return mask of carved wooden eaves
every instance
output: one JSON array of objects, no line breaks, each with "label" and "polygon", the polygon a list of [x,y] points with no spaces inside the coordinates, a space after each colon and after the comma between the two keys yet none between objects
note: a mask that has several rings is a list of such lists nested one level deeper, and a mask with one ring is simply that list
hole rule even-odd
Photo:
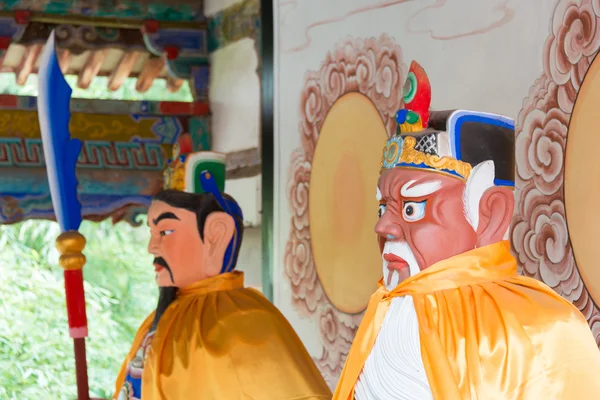
[{"label": "carved wooden eaves", "polygon": [[147,91],[152,85],[155,79],[166,79],[168,91],[177,92],[185,81],[170,76],[165,65],[164,55],[160,56],[151,53],[147,48],[141,31],[133,29],[114,29],[110,35],[100,35],[89,26],[56,25],[36,22],[30,22],[17,40],[10,42],[7,49],[2,52],[0,63],[0,72],[15,72],[17,84],[24,85],[30,75],[38,72],[38,59],[49,34],[54,29],[57,36],[57,52],[61,69],[64,74],[78,75],[77,86],[84,89],[89,87],[95,76],[108,76],[108,88],[113,91],[118,90],[127,78],[138,78],[137,87],[141,92]]}]

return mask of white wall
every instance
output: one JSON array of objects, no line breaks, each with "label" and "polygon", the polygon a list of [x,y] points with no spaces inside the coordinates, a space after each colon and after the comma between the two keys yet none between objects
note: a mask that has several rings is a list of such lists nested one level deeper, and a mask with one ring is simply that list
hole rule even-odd
[{"label": "white wall", "polygon": [[[260,81],[257,73],[258,59],[254,39],[244,39],[217,50],[211,57],[211,74],[209,98],[212,116],[212,146],[214,151],[225,153],[259,147],[260,99]],[[226,192],[236,199],[243,211],[245,230],[237,268],[245,273],[246,286],[262,289],[261,220],[261,176],[226,181]],[[239,2],[238,0],[205,0],[205,15],[210,16]]]},{"label": "white wall", "polygon": [[261,177],[257,176],[258,177],[245,178],[233,180],[229,180],[226,182],[225,191],[235,199],[240,205],[244,214],[244,224],[248,227],[259,227],[261,223]]},{"label": "white wall", "polygon": [[[211,72],[209,97],[212,116],[212,145],[213,151],[225,153],[259,147],[260,106],[260,80],[257,72],[258,64],[258,58],[254,39],[243,39],[214,52],[211,57]],[[226,185],[226,191],[238,201],[244,213],[246,224],[250,226],[260,226],[260,197],[256,198],[256,193],[260,194],[261,177],[257,176],[252,178],[228,181]],[[205,5],[205,15],[210,16],[241,1],[231,0],[206,0]]]},{"label": "white wall", "polygon": [[262,291],[262,272],[261,268],[262,264],[261,233],[261,227],[245,228],[242,245],[236,269],[244,272],[245,276],[245,287],[252,287]]}]

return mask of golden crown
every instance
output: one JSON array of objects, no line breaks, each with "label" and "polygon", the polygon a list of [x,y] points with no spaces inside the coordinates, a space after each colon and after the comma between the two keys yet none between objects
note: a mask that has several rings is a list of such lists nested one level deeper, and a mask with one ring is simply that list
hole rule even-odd
[{"label": "golden crown", "polygon": [[434,154],[430,154],[416,149],[417,145],[417,138],[411,136],[395,135],[386,142],[382,156],[380,173],[387,169],[400,168],[415,168],[435,171],[445,173],[462,179],[467,180],[471,172],[472,167],[469,163],[461,161],[449,156],[439,156]]}]

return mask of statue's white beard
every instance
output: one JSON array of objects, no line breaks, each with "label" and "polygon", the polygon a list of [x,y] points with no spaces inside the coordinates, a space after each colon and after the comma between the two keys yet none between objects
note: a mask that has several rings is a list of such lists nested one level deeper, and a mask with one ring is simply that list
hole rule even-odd
[{"label": "statue's white beard", "polygon": [[392,240],[386,242],[382,253],[383,271],[383,279],[387,290],[393,290],[400,282],[400,276],[398,271],[388,269],[388,262],[383,259],[383,254],[393,254],[405,260],[409,266],[410,276],[417,274],[420,270],[418,263],[408,243],[401,241],[390,241]]}]

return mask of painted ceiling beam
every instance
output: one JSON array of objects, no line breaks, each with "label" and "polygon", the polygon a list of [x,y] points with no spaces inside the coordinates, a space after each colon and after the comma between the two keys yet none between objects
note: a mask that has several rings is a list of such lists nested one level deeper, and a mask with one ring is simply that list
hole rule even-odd
[{"label": "painted ceiling beam", "polygon": [[126,78],[130,76],[133,68],[137,62],[141,54],[140,52],[135,50],[123,54],[117,66],[113,71],[110,76],[108,86],[109,90],[114,91],[118,90],[124,82]]},{"label": "painted ceiling beam", "polygon": [[20,85],[25,85],[29,76],[34,70],[35,64],[44,46],[40,44],[36,44],[28,48],[19,65],[15,70],[16,78],[16,83]]},{"label": "painted ceiling beam", "polygon": [[[114,16],[104,16],[64,14],[55,14],[23,10],[15,11],[0,11],[0,18],[22,18],[21,16],[28,18],[28,22],[37,22],[49,24],[66,24],[92,26],[108,28],[141,29],[147,19],[153,19],[159,21],[161,28],[189,29],[206,30],[206,18],[202,17],[196,20],[169,20],[158,14],[151,14],[141,15],[136,18],[120,16],[116,11]],[[197,1],[196,4],[201,3]]]},{"label": "painted ceiling beam", "polygon": [[[135,29],[126,28],[108,29],[102,27],[72,24],[60,24],[35,21],[28,15],[14,18],[3,17],[0,11],[0,30],[4,36],[0,37],[0,55],[5,57],[0,72],[16,72],[20,84],[26,82],[28,76],[37,72],[37,54],[46,41],[50,31],[56,30],[59,62],[63,74],[79,74],[78,87],[86,89],[95,76],[109,76],[109,90],[117,90],[128,77],[137,78],[143,73],[144,82],[138,84],[145,91],[148,84],[157,78],[168,79],[167,87],[170,92],[177,92],[184,82],[192,77],[191,69],[198,66],[205,66],[209,64],[208,54],[207,31],[196,27],[192,29],[179,27],[175,28],[155,20],[145,20]],[[155,57],[163,58],[167,63],[167,68],[160,68],[159,74],[155,76],[157,64]]]},{"label": "painted ceiling beam", "polygon": [[[118,115],[125,114],[144,116],[154,115],[171,116],[205,116],[209,114],[209,103],[203,102],[145,101],[109,100],[71,98],[70,111],[74,113]],[[4,94],[0,94],[0,112],[11,110],[32,111],[37,111],[37,101],[36,97],[30,96],[19,96]]]},{"label": "painted ceiling beam", "polygon": [[183,84],[184,80],[176,78],[170,75],[167,78],[167,88],[169,91],[174,93],[178,91]]},{"label": "painted ceiling beam", "polygon": [[89,88],[92,81],[98,74],[102,67],[105,61],[108,49],[102,49],[93,51],[78,75],[77,86],[80,88],[85,89]]},{"label": "painted ceiling beam", "polygon": [[142,70],[137,79],[136,86],[136,90],[141,93],[146,92],[152,85],[154,81],[161,73],[165,67],[165,61],[163,57],[150,57],[146,62]]},{"label": "painted ceiling beam", "polygon": [[69,71],[72,58],[72,54],[70,50],[66,49],[60,49],[57,51],[58,55],[58,59],[59,65],[63,74],[64,75],[68,73]]}]

